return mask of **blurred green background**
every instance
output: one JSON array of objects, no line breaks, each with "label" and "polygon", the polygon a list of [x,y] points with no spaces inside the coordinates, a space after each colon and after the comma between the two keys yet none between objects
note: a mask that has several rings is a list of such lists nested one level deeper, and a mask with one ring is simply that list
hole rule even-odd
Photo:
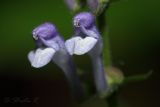
[{"label": "blurred green background", "polygon": [[[57,27],[61,35],[66,39],[72,35],[73,31],[71,22],[72,16],[67,7],[64,5],[63,0],[0,0],[0,70],[0,83],[1,87],[0,96],[0,104],[4,106],[11,106],[18,105],[12,102],[8,103],[4,103],[4,98],[8,97],[12,98],[17,97],[22,97],[26,96],[31,99],[38,97],[40,104],[26,103],[21,104],[23,107],[34,106],[40,107],[45,105],[46,107],[50,106],[59,105],[59,107],[70,107],[72,104],[72,99],[73,98],[69,97],[68,88],[65,78],[61,70],[55,65],[51,63],[41,69],[35,69],[31,67],[27,59],[27,55],[30,50],[34,49],[34,44],[31,33],[33,29],[38,25],[44,22],[50,22],[54,23]],[[143,73],[152,70],[154,71],[153,76],[149,79],[145,81],[131,84],[124,88],[120,94],[119,98],[129,107],[158,107],[160,98],[159,85],[160,79],[159,75],[160,45],[160,37],[159,33],[160,29],[160,1],[156,0],[122,0],[118,2],[112,3],[109,9],[106,14],[107,24],[108,22],[110,40],[112,53],[113,63],[116,67],[118,67],[122,69],[126,76],[130,75]],[[77,66],[87,70],[91,69],[89,58],[85,56],[76,56],[75,61]],[[105,35],[103,35],[103,36],[105,40]]]}]

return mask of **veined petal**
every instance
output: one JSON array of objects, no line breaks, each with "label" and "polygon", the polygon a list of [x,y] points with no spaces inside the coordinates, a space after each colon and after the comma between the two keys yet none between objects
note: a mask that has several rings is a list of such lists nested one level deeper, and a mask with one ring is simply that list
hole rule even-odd
[{"label": "veined petal", "polygon": [[92,37],[87,37],[83,39],[84,38],[79,37],[75,37],[69,40],[67,40],[65,44],[68,51],[71,55],[74,54],[78,55],[82,55],[88,52],[94,47],[98,40]]},{"label": "veined petal", "polygon": [[48,48],[42,49],[39,48],[39,50],[38,48],[34,54],[32,52],[28,54],[30,55],[27,55],[31,58],[30,62],[31,60],[31,65],[36,68],[39,68],[44,66],[50,62],[52,58],[56,51],[52,48]]}]

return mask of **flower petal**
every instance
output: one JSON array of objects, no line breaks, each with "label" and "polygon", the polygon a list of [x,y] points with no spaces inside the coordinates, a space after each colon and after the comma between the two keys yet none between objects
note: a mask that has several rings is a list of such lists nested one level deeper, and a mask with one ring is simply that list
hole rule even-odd
[{"label": "flower petal", "polygon": [[48,48],[42,49],[38,48],[40,49],[37,49],[34,56],[32,58],[32,54],[30,53],[29,55],[31,59],[30,62],[31,60],[31,65],[36,68],[39,68],[44,66],[50,62],[52,58],[56,51],[52,48]]},{"label": "flower petal", "polygon": [[76,41],[83,39],[80,37],[74,37],[70,39],[65,42],[65,47],[66,45],[67,50],[71,56],[72,55],[74,54],[74,50]]},{"label": "flower petal", "polygon": [[79,55],[80,55],[84,54],[88,52],[94,47],[98,40],[92,37],[87,37],[83,39],[77,41],[74,49],[74,54]]},{"label": "flower petal", "polygon": [[28,59],[31,63],[34,59],[35,53],[34,51],[30,51],[28,55]]},{"label": "flower petal", "polygon": [[92,37],[87,37],[83,39],[84,38],[78,37],[74,37],[74,38],[67,40],[65,44],[67,49],[70,54],[71,55],[75,54],[78,55],[82,55],[88,52],[94,47],[98,40]]},{"label": "flower petal", "polygon": [[46,40],[42,38],[39,39],[43,42],[43,44],[46,46],[52,48],[57,51],[60,49],[58,48],[60,48],[58,44],[55,40],[55,39]]},{"label": "flower petal", "polygon": [[88,36],[96,38],[99,38],[99,34],[100,33],[96,32],[96,28],[95,27],[91,30],[86,29],[84,26],[81,26],[81,28],[82,32]]}]

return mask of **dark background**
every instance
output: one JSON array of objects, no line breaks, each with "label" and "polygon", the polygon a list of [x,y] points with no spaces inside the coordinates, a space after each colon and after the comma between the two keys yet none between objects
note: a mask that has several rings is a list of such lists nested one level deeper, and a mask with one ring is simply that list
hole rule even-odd
[{"label": "dark background", "polygon": [[[32,29],[43,22],[53,22],[57,27],[60,34],[64,36],[65,39],[69,38],[73,32],[71,23],[72,17],[67,7],[64,5],[63,0],[0,0],[0,107],[10,106],[35,107],[47,107],[51,106],[56,107],[71,107],[71,105],[75,106],[75,103],[69,93],[69,89],[64,74],[56,65],[51,63],[40,69],[35,69],[31,67],[29,62],[27,59],[27,55],[30,50],[34,49],[34,43],[31,36]],[[122,0],[119,2],[113,3],[106,14],[107,21],[109,28],[109,33],[112,52],[113,64],[117,67],[121,68],[126,76],[131,75],[144,73],[152,70],[154,71],[152,77],[145,81],[130,84],[122,89],[119,96],[120,101],[119,101],[122,106],[131,107],[159,107],[160,95],[159,89],[160,76],[159,78],[160,54],[160,37],[159,33],[160,29],[159,27],[160,23],[160,1],[156,0]],[[90,63],[89,59],[82,56],[75,57],[77,66],[83,69],[90,69]],[[15,99],[21,99],[21,102]]]}]

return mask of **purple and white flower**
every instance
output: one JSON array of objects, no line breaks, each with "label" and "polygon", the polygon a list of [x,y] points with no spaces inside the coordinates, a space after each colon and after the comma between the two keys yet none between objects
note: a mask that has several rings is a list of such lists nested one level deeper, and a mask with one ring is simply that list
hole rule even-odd
[{"label": "purple and white flower", "polygon": [[67,49],[70,54],[71,55],[75,54],[76,55],[82,55],[87,53],[91,58],[93,66],[94,75],[95,85],[96,83],[96,88],[99,94],[102,95],[107,91],[107,84],[106,79],[104,74],[104,70],[102,58],[102,53],[103,43],[102,38],[96,26],[95,22],[95,18],[91,13],[87,12],[82,12],[78,14],[73,18],[73,23],[75,30],[74,36],[70,39],[68,39],[65,43]]},{"label": "purple and white flower", "polygon": [[32,33],[37,47],[36,50],[30,51],[28,55],[28,58],[30,62],[32,67],[36,68],[40,68],[46,65],[51,61],[52,61],[63,70],[74,94],[79,98],[82,96],[82,88],[78,77],[76,73],[76,71],[72,58],[67,51],[65,47],[65,43],[63,39],[58,32],[53,24],[49,23],[44,23],[35,28]]},{"label": "purple and white flower", "polygon": [[92,14],[85,12],[83,12],[75,16],[73,20],[73,24],[75,29],[75,33],[73,37],[71,39],[67,40],[65,44],[67,49],[68,49],[68,51],[71,55],[75,54],[78,55],[82,55],[90,51],[95,45],[98,41],[99,35],[98,31],[96,30],[96,26],[94,25],[95,21],[94,23],[94,18]]}]

